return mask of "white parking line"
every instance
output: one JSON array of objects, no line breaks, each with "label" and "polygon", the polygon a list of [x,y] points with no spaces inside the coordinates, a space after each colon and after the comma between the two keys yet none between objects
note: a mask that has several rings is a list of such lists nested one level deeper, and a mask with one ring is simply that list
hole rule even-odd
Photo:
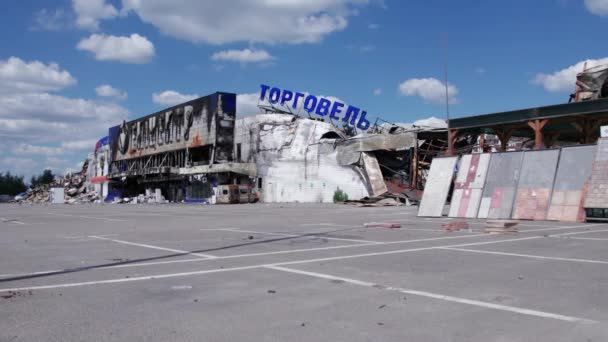
[{"label": "white parking line", "polygon": [[[498,240],[482,242],[464,244],[430,247],[419,248],[399,250],[383,252],[370,253],[351,255],[332,257],[312,259],[273,263],[231,268],[180,273],[130,278],[126,278],[103,280],[78,283],[71,283],[28,287],[0,289],[0,292],[12,291],[33,290],[80,286],[123,282],[139,280],[149,280],[159,278],[164,278],[185,276],[212,273],[223,271],[241,270],[266,267],[269,266],[281,266],[314,262],[338,260],[374,256],[386,255],[436,249],[440,247],[459,247],[517,241],[540,238],[542,237],[532,237],[512,239]],[[235,256],[229,256],[223,257],[219,256],[214,260],[227,259]],[[201,261],[209,259],[201,259]],[[113,267],[105,267],[108,268],[115,268]]]},{"label": "white parking line", "polygon": [[522,230],[518,231],[521,232],[534,232],[543,231],[556,230],[569,229],[582,228],[586,228],[603,225],[605,224],[589,224],[588,225],[568,226],[562,227],[542,228],[538,229]]},{"label": "white parking line", "polygon": [[537,239],[542,237],[534,236],[536,237],[531,237],[510,239],[490,241],[473,243],[461,244],[444,246],[426,247],[407,249],[379,252],[368,253],[351,255],[331,257],[303,260],[292,261],[288,262],[277,263],[274,265],[290,265],[306,263],[330,261],[348,259],[375,256],[397,254],[410,252],[423,251],[438,249],[442,247],[462,247],[508,242]]},{"label": "white parking line", "polygon": [[[63,237],[66,239],[85,239],[91,237],[88,235],[81,235],[79,236],[69,236]],[[119,234],[99,234],[94,236],[101,237],[106,237],[119,236]]]},{"label": "white parking line", "polygon": [[257,268],[261,265],[254,265],[252,266],[245,266],[241,267],[227,268],[179,273],[154,275],[138,277],[113,279],[94,281],[75,283],[70,283],[50,285],[34,286],[17,288],[7,289],[0,289],[0,292],[17,291],[39,290],[61,288],[74,287],[92,285],[106,284],[130,282],[136,281],[160,279],[167,278],[188,276],[213,273],[232,271],[244,270]]},{"label": "white parking line", "polygon": [[117,222],[132,222],[133,220],[114,219],[110,218],[98,217],[79,215],[75,215],[63,214],[55,213],[45,212],[45,214],[56,216],[72,217],[81,218],[94,219],[99,220],[103,220]]},{"label": "white parking line", "polygon": [[604,232],[608,232],[608,230],[590,230],[589,231],[573,232],[567,233],[553,234],[548,236],[551,237],[564,236],[575,235],[586,234],[593,233]]},{"label": "white parking line", "polygon": [[567,258],[555,257],[551,257],[536,255],[522,254],[502,252],[481,250],[465,249],[461,248],[447,247],[442,247],[438,249],[449,250],[467,252],[475,253],[490,254],[506,256],[511,256],[529,258],[549,260],[564,261],[584,263],[608,264],[608,261],[604,261],[584,259]]},{"label": "white parking line", "polygon": [[152,249],[167,251],[176,253],[180,253],[197,256],[209,259],[214,259],[217,257],[210,255],[198,253],[193,253],[188,251],[173,249],[157,246],[145,244],[136,243],[122,240],[111,239],[99,236],[92,235],[88,237],[98,239],[105,240],[123,244]]},{"label": "white parking line", "polygon": [[310,233],[306,233],[298,235],[296,234],[277,233],[271,232],[265,232],[249,230],[239,229],[224,229],[224,231],[249,233],[267,235],[283,236],[288,237],[312,237],[321,238],[329,240],[345,241],[350,242],[355,242],[373,244],[378,244],[382,242],[375,241],[356,239],[339,238],[322,236],[327,232]]},{"label": "white parking line", "polygon": [[526,315],[559,320],[578,323],[597,323],[597,321],[581,318],[546,312],[518,307],[504,305],[463,298],[440,294],[423,291],[396,287],[385,287],[381,285],[369,282],[326,274],[306,271],[278,266],[266,266],[265,268],[323,279],[342,281],[350,284],[375,288],[380,288],[384,290],[419,296],[456,303],[464,304],[491,309],[516,313]]},{"label": "white parking line", "polygon": [[11,220],[3,218],[0,218],[0,222],[1,221],[5,223],[13,223],[23,225],[27,225],[26,223],[16,220]]},{"label": "white parking line", "polygon": [[50,270],[46,271],[36,272],[31,273],[27,273],[7,274],[0,274],[0,278],[16,277],[25,276],[36,275],[40,275],[57,272],[61,272],[64,270]]},{"label": "white parking line", "polygon": [[592,238],[576,237],[569,237],[569,239],[586,240],[604,241],[608,241],[608,238]]}]

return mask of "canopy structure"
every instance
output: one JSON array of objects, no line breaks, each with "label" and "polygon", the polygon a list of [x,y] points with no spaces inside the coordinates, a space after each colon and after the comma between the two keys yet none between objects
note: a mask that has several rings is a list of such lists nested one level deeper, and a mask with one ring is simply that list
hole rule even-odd
[{"label": "canopy structure", "polygon": [[608,123],[608,99],[593,100],[510,111],[453,119],[448,121],[448,155],[454,154],[454,144],[458,138],[467,135],[492,134],[497,136],[501,144],[501,149],[505,151],[510,137],[525,137],[533,139],[535,149],[549,148],[558,141],[565,142],[586,144],[593,143],[598,139],[600,126]]}]

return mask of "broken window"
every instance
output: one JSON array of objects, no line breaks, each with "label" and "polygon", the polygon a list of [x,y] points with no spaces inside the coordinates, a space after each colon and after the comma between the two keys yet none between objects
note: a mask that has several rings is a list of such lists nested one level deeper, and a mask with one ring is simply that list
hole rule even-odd
[{"label": "broken window", "polygon": [[211,153],[212,145],[204,145],[206,146],[202,146],[191,148],[190,147],[189,151],[193,165],[200,165],[209,164],[211,157]]}]

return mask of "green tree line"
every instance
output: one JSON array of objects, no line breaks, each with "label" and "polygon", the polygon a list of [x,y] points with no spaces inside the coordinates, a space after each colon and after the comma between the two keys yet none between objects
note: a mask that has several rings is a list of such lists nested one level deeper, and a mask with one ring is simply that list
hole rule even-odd
[{"label": "green tree line", "polygon": [[14,196],[25,191],[26,191],[27,187],[23,180],[24,176],[12,175],[8,170],[5,174],[0,173],[0,194],[4,194]]},{"label": "green tree line", "polygon": [[[14,196],[18,194],[26,191],[28,187],[24,182],[24,176],[14,175],[8,171],[4,173],[0,173],[0,194],[5,195],[9,195]],[[46,169],[39,175],[35,175],[31,177],[30,182],[30,186],[33,188],[43,185],[49,184],[53,182],[55,177],[51,170]]]}]

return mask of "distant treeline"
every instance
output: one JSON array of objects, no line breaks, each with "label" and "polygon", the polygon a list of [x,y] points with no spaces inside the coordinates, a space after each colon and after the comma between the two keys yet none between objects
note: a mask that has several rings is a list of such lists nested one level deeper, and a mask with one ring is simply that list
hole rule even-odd
[{"label": "distant treeline", "polygon": [[[0,173],[0,195],[9,195],[14,196],[18,194],[26,191],[28,187],[24,182],[24,176],[14,175],[8,171],[4,173]],[[53,183],[55,176],[52,171],[47,169],[43,171],[40,175],[32,176],[30,180],[30,186],[33,188],[43,185]]]},{"label": "distant treeline", "polygon": [[9,195],[14,196],[25,191],[26,191],[27,187],[23,180],[24,176],[12,175],[8,170],[5,174],[0,173],[0,194]]}]

